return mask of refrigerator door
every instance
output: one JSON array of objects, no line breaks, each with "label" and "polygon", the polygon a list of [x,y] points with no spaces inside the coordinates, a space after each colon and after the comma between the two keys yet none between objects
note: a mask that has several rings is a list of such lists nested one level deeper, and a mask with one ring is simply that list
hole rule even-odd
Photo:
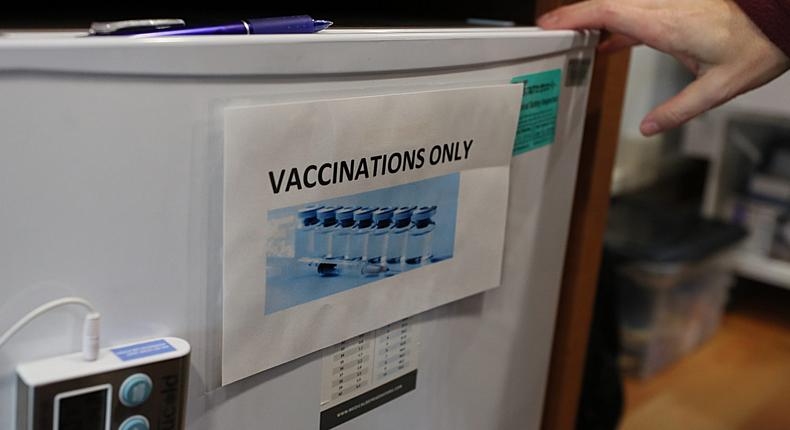
[{"label": "refrigerator door", "polygon": [[[0,36],[0,314],[0,331],[11,325],[28,310],[58,296],[88,297],[103,312],[102,345],[107,346],[158,336],[179,336],[193,346],[186,427],[197,430],[242,429],[318,429],[323,352],[318,352],[220,388],[222,302],[222,110],[226,107],[509,84],[516,77],[557,69],[562,71],[554,142],[512,157],[502,287],[419,314],[419,359],[416,389],[338,427],[344,429],[405,429],[462,430],[539,428],[580,145],[596,34],[513,28],[456,30],[336,30],[307,35],[179,37],[140,40],[121,37],[87,38],[69,34],[21,34]],[[15,367],[18,363],[74,351],[80,339],[79,313],[61,309],[40,317],[4,347],[0,356],[0,428],[14,428]]]}]

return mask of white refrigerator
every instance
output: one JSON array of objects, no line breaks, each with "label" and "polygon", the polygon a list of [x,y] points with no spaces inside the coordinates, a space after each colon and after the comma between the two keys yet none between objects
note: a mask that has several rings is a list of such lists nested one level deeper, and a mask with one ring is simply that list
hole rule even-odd
[{"label": "white refrigerator", "polygon": [[[544,100],[543,134],[528,136],[527,148],[508,153],[502,232],[505,247],[498,257],[498,287],[435,307],[414,305],[420,312],[408,321],[420,329],[415,344],[416,387],[339,425],[337,429],[436,430],[537,429],[540,425],[586,106],[596,34],[519,28],[499,29],[404,29],[332,30],[306,35],[174,37],[170,38],[82,37],[69,33],[5,33],[0,40],[0,333],[40,303],[63,296],[88,298],[102,313],[102,347],[158,337],[178,336],[191,344],[185,427],[196,430],[243,429],[319,429],[325,391],[327,358],[338,347],[315,343],[322,348],[268,365],[244,377],[223,378],[223,365],[233,353],[227,322],[235,310],[223,305],[227,275],[223,222],[227,222],[227,109],[275,105],[310,105],[311,101],[371,99],[404,94],[438,93],[515,86],[525,97],[515,115],[522,119],[527,108],[526,90],[533,77],[552,70],[556,97]],[[0,428],[15,428],[17,364],[78,351],[82,312],[65,307],[40,316],[0,349]],[[343,335],[349,339],[377,328],[350,318]],[[298,343],[303,332],[282,324],[281,339]],[[380,302],[369,302],[366,315],[387,314]],[[247,343],[268,353],[280,344],[259,345],[254,337]],[[444,112],[427,112],[426,125],[445,117]],[[264,138],[261,145],[285,145]]]}]

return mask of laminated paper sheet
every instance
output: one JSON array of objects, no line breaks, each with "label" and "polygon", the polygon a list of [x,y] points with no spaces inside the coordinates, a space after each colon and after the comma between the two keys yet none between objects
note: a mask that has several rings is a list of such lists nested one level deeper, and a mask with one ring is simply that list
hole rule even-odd
[{"label": "laminated paper sheet", "polygon": [[509,168],[523,86],[508,84],[472,88],[282,104],[227,108],[225,114],[223,244],[223,321],[222,384],[227,384],[434,307],[498,286],[500,280],[506,215]]}]

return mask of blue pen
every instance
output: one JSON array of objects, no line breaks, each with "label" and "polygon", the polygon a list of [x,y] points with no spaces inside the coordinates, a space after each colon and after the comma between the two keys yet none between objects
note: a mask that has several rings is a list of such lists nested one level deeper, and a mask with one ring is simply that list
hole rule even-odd
[{"label": "blue pen", "polygon": [[138,38],[147,37],[205,35],[239,35],[262,34],[283,34],[314,33],[325,29],[332,25],[332,21],[322,20],[315,20],[306,14],[297,16],[277,17],[241,20],[239,22],[222,25],[202,27],[184,27],[175,29],[167,28],[141,27],[130,29],[122,27],[113,32],[95,33],[95,35],[127,35]]}]

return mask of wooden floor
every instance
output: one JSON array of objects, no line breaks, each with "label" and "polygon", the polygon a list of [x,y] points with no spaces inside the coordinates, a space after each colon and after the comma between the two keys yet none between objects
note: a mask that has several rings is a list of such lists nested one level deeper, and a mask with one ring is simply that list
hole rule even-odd
[{"label": "wooden floor", "polygon": [[790,291],[751,284],[739,286],[734,295],[731,308],[724,317],[721,328],[714,337],[697,351],[669,369],[646,381],[626,380],[626,412],[621,423],[621,430],[685,429],[704,430],[790,430]]}]

